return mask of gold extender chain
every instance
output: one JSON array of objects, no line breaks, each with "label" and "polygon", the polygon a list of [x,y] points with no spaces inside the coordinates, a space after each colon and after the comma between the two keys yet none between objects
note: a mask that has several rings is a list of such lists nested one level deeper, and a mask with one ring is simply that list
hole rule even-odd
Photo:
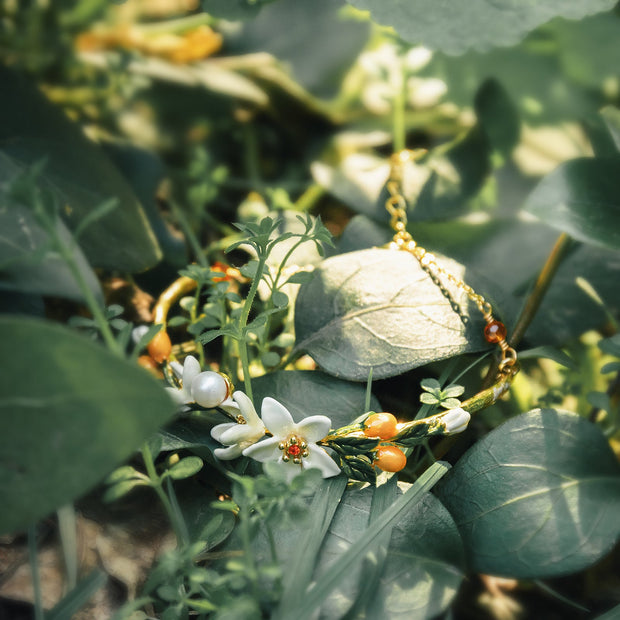
[{"label": "gold extender chain", "polygon": [[493,317],[491,304],[481,295],[475,292],[473,288],[456,276],[439,265],[434,255],[428,252],[422,247],[418,245],[406,229],[407,222],[406,201],[401,190],[403,175],[403,167],[409,161],[415,161],[427,152],[424,148],[414,150],[403,150],[391,156],[391,171],[387,186],[390,196],[386,201],[385,206],[391,217],[390,224],[395,233],[389,249],[406,251],[414,256],[424,270],[431,275],[436,277],[441,276],[465,292],[470,300],[474,302],[486,322],[484,333],[485,340],[492,344],[497,344],[501,351],[501,359],[498,365],[499,374],[515,374],[518,368],[517,363],[517,353],[506,341],[507,331],[505,325]]}]

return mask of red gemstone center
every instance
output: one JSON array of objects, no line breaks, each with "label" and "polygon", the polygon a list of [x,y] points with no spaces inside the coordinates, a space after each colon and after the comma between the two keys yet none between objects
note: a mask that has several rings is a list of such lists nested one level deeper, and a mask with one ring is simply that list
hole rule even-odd
[{"label": "red gemstone center", "polygon": [[287,449],[287,453],[292,456],[295,457],[299,456],[301,453],[301,449],[299,445],[295,444],[291,445],[289,445]]}]

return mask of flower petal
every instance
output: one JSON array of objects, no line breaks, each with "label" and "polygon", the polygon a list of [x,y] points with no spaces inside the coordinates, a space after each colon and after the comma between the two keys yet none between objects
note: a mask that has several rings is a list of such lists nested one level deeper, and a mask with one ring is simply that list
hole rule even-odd
[{"label": "flower petal", "polygon": [[242,454],[241,448],[237,445],[233,445],[226,448],[216,448],[213,452],[214,456],[221,460],[231,460],[238,457]]},{"label": "flower petal", "polygon": [[[255,424],[260,422],[260,419],[252,402],[246,394],[240,391],[235,391],[232,397],[238,406],[242,415],[248,424]],[[224,401],[223,405],[228,401]]]},{"label": "flower petal", "polygon": [[310,444],[309,447],[309,456],[302,460],[305,468],[316,468],[321,471],[323,478],[327,478],[335,476],[339,474],[341,470],[332,458],[328,455],[326,451],[314,444]]},{"label": "flower petal", "polygon": [[183,370],[183,366],[177,361],[172,361],[171,363],[170,361],[170,366],[173,372],[177,379],[182,380]]},{"label": "flower petal", "polygon": [[168,393],[177,404],[181,405],[186,404],[192,401],[191,397],[189,397],[183,389],[179,389],[172,387],[164,387]]},{"label": "flower petal", "polygon": [[[240,409],[239,405],[230,398],[228,398],[219,405],[219,407],[227,412],[230,416],[237,417],[240,413]],[[257,415],[257,420],[260,421],[260,417],[259,419]]]},{"label": "flower petal", "polygon": [[324,438],[328,434],[331,427],[331,421],[327,416],[321,415],[314,415],[306,418],[297,425],[297,430],[302,437],[309,443],[318,441]]},{"label": "flower petal", "polygon": [[247,441],[253,443],[258,440],[263,436],[263,432],[255,427],[245,424],[235,424],[234,428],[230,428],[220,435],[219,441],[224,444],[230,445]]},{"label": "flower petal", "polygon": [[233,422],[229,423],[224,423],[217,425],[212,428],[210,433],[212,438],[221,443],[221,439],[222,435],[231,429],[240,426],[236,423]]},{"label": "flower petal", "polygon": [[263,399],[261,410],[262,419],[266,427],[274,436],[281,437],[285,437],[296,427],[290,412],[280,403],[271,397],[267,397]]},{"label": "flower petal", "polygon": [[250,457],[258,461],[263,462],[273,460],[277,460],[280,450],[278,449],[279,439],[275,437],[271,437],[258,442],[246,448],[242,452],[244,456]]},{"label": "flower petal", "polygon": [[182,379],[184,388],[185,388],[189,391],[191,389],[191,385],[194,379],[201,371],[200,364],[196,358],[190,355],[185,358],[183,368],[183,375]]}]

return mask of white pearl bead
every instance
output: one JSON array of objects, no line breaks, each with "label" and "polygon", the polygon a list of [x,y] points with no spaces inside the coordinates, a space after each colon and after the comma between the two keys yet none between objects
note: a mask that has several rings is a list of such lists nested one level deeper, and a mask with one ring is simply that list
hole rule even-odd
[{"label": "white pearl bead", "polygon": [[213,408],[221,404],[228,396],[229,389],[226,380],[219,373],[212,371],[206,371],[198,374],[191,383],[191,392],[192,396],[197,403],[203,407],[208,408]]}]

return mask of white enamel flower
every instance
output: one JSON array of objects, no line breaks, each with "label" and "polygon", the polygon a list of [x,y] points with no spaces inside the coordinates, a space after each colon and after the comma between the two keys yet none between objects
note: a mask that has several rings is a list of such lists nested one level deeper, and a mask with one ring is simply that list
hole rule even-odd
[{"label": "white enamel flower", "polygon": [[445,426],[445,434],[454,434],[459,433],[465,430],[472,416],[462,408],[458,407],[449,410],[441,416],[441,420]]},{"label": "white enamel flower", "polygon": [[234,403],[229,399],[232,405],[238,408],[244,423],[225,423],[215,426],[211,431],[211,436],[217,441],[227,446],[226,448],[218,448],[214,450],[214,455],[221,460],[231,460],[241,455],[243,451],[254,444],[265,435],[265,427],[258,415],[250,399],[243,392],[237,391],[233,395]]},{"label": "white enamel flower", "polygon": [[248,447],[243,450],[243,454],[261,462],[275,461],[282,466],[289,482],[304,469],[316,468],[321,471],[323,478],[335,476],[340,473],[340,469],[326,451],[316,443],[327,435],[331,427],[331,421],[328,417],[321,415],[310,416],[296,424],[289,411],[275,399],[267,397],[263,401],[261,411],[263,421],[267,429],[273,436]]},{"label": "white enamel flower", "polygon": [[191,392],[192,382],[201,372],[200,364],[196,358],[190,355],[185,358],[183,366],[179,363],[175,361],[170,363],[172,370],[181,384],[181,388],[167,387],[166,390],[178,404],[187,404],[195,401]]}]

